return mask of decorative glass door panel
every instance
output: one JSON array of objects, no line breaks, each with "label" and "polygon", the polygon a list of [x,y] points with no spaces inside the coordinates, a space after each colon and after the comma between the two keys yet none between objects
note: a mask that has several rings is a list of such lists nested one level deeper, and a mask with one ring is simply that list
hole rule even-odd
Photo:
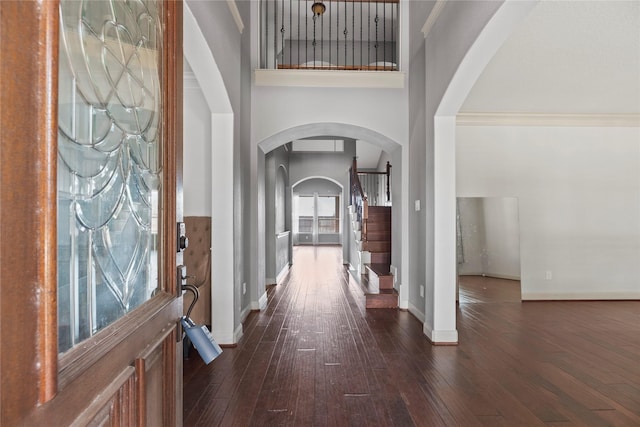
[{"label": "decorative glass door panel", "polygon": [[152,297],[158,288],[160,251],[158,225],[162,203],[162,143],[160,139],[161,105],[160,79],[162,31],[157,2],[150,0],[118,0],[104,1],[82,0],[62,0],[60,4],[60,36],[58,146],[58,306],[59,352],[63,352],[117,320]]}]

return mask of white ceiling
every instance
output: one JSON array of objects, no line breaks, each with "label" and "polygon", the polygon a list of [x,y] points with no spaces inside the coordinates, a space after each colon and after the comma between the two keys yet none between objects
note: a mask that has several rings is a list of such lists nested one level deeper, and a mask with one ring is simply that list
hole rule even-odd
[{"label": "white ceiling", "polygon": [[535,7],[525,21],[497,53],[478,80],[462,107],[460,112],[500,112],[582,114],[607,114],[640,113],[640,1],[618,1],[565,0],[561,1],[543,1]]}]

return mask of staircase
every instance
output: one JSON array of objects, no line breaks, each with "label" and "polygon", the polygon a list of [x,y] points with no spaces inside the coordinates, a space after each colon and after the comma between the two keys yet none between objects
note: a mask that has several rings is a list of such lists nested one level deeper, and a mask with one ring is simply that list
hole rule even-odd
[{"label": "staircase", "polygon": [[394,278],[390,271],[391,255],[391,207],[377,206],[370,206],[368,210],[366,241],[361,242],[364,251],[369,252],[369,262],[364,264],[364,271],[361,277],[361,285],[365,294],[366,302],[366,308],[398,308],[398,295],[394,287]]},{"label": "staircase", "polygon": [[358,178],[356,159],[354,159],[351,176],[352,203],[350,207],[352,225],[360,258],[358,269],[360,276],[360,283],[366,298],[366,308],[398,308],[398,294],[394,287],[394,276],[390,270],[391,258],[391,206],[368,206],[368,202]]}]

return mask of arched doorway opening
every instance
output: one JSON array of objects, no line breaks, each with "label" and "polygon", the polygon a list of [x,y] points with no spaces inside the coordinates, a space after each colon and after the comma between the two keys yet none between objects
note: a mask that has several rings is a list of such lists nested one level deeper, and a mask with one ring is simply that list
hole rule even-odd
[{"label": "arched doorway opening", "polygon": [[207,315],[213,336],[220,344],[234,344],[240,338],[242,331],[235,329],[234,294],[234,260],[236,249],[234,243],[234,205],[233,188],[227,184],[233,181],[233,147],[234,139],[233,128],[234,116],[227,90],[214,57],[188,4],[184,4],[184,57],[188,67],[185,73],[184,108],[190,113],[185,115],[183,161],[185,165],[183,183],[184,189],[185,217],[210,217],[211,248],[209,265],[210,269],[209,276],[216,279],[210,281],[210,311]]},{"label": "arched doorway opening", "polygon": [[[402,283],[402,271],[408,271],[407,258],[402,255],[408,253],[408,210],[402,200],[407,200],[408,177],[403,171],[403,157],[407,154],[399,143],[377,132],[356,125],[341,123],[311,123],[284,130],[259,142],[255,151],[256,177],[256,197],[252,198],[255,205],[256,224],[257,228],[255,233],[251,233],[254,240],[252,245],[256,250],[256,257],[252,261],[252,274],[256,274],[251,282],[256,284],[252,292],[255,297],[252,309],[262,309],[266,304],[265,284],[267,280],[265,263],[266,255],[265,251],[267,235],[266,214],[265,202],[265,171],[267,167],[266,157],[275,150],[282,150],[293,141],[315,138],[324,139],[330,138],[357,141],[365,141],[378,147],[388,154],[393,167],[394,179],[391,180],[391,191],[394,195],[393,214],[395,218],[392,225],[393,243],[393,257],[392,262],[398,269],[398,283]],[[349,166],[345,166],[341,176],[332,178],[342,183],[343,193],[342,210],[346,209],[348,205],[344,191],[348,191],[348,170]],[[400,306],[405,309],[408,305],[407,286],[400,286]],[[289,167],[289,182],[295,182],[301,178],[294,176],[292,168]],[[323,169],[313,172],[310,168],[309,175],[327,176]],[[349,249],[343,247],[343,253]],[[348,260],[348,252],[344,258]]]}]

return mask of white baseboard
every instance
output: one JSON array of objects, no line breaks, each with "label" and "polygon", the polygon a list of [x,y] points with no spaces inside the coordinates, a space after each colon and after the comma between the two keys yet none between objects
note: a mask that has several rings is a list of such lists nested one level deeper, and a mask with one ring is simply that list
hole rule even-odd
[{"label": "white baseboard", "polygon": [[414,305],[410,302],[408,304],[408,311],[414,316],[422,323],[424,324],[425,320],[425,316],[424,312],[420,310]]},{"label": "white baseboard", "polygon": [[251,310],[263,310],[267,305],[268,300],[267,299],[267,294],[266,292],[262,294],[262,295],[256,303],[256,301],[252,301],[250,307]]},{"label": "white baseboard", "polygon": [[532,292],[528,293],[522,292],[522,301],[532,300],[534,301],[557,300],[640,300],[640,292],[636,291],[631,291],[629,292],[578,292],[574,293],[552,292]]},{"label": "white baseboard", "polygon": [[507,275],[498,273],[492,273],[472,272],[467,272],[463,273],[459,273],[459,276],[484,276],[494,278],[510,280],[521,280],[520,276]]},{"label": "white baseboard", "polygon": [[263,293],[258,302],[259,308],[259,310],[264,310],[267,306],[268,301],[267,296],[267,292]]},{"label": "white baseboard", "polygon": [[284,277],[285,277],[289,270],[290,266],[290,265],[288,262],[281,270],[276,277],[276,283],[280,283]]},{"label": "white baseboard", "polygon": [[502,274],[498,273],[485,273],[485,276],[488,277],[501,279],[512,280],[518,281],[521,280],[520,276]]},{"label": "white baseboard", "polygon": [[251,307],[252,306],[248,305],[241,311],[240,316],[240,321],[241,323],[245,321],[251,311]]},{"label": "white baseboard", "polygon": [[236,328],[234,332],[234,340],[233,344],[237,344],[243,335],[243,325],[240,323]]},{"label": "white baseboard", "polygon": [[237,343],[237,341],[235,337],[236,333],[229,330],[227,331],[223,331],[212,328],[211,333],[216,341],[220,345],[233,345]]},{"label": "white baseboard", "polygon": [[433,330],[425,325],[423,331],[429,340],[435,345],[458,345],[458,334],[457,330]]},{"label": "white baseboard", "polygon": [[277,284],[277,280],[274,278],[265,278],[265,285],[267,286]]}]

